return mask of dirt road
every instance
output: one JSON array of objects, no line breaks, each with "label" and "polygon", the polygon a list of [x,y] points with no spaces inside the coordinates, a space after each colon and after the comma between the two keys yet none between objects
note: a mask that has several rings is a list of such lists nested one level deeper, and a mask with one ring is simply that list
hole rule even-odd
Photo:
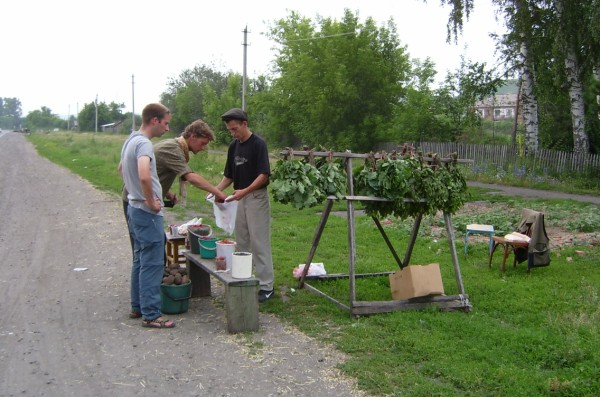
[{"label": "dirt road", "polygon": [[600,196],[596,196],[584,194],[573,194],[560,192],[541,190],[509,186],[502,186],[478,182],[468,182],[468,186],[479,187],[490,189],[493,189],[494,193],[504,195],[537,198],[566,199],[597,204],[600,204]]},{"label": "dirt road", "polygon": [[360,395],[351,381],[341,376],[334,366],[345,358],[332,349],[318,344],[295,330],[287,328],[271,316],[260,314],[260,331],[251,335],[229,335],[217,284],[212,298],[191,299],[188,313],[168,316],[178,322],[174,330],[143,329],[140,320],[128,319],[130,252],[128,237],[118,197],[100,192],[78,176],[38,156],[32,145],[19,133],[0,134],[0,261],[2,270],[0,277],[0,396],[182,396],[339,396]]}]

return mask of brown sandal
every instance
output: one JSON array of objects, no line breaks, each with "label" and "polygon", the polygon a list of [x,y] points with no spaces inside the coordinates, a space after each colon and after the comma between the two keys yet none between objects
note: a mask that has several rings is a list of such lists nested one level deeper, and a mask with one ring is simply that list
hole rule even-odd
[{"label": "brown sandal", "polygon": [[133,311],[131,313],[130,311],[129,318],[131,319],[135,319],[143,317],[141,312]]},{"label": "brown sandal", "polygon": [[161,317],[159,317],[153,320],[144,320],[142,321],[142,325],[143,327],[156,328],[171,328],[175,327],[175,323],[173,321],[165,319]]}]

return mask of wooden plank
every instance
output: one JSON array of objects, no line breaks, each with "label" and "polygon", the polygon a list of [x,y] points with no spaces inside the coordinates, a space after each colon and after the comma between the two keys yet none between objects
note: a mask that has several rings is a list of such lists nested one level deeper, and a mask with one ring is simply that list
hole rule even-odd
[{"label": "wooden plank", "polygon": [[308,256],[300,280],[299,284],[299,288],[303,288],[304,282],[313,259],[325,226],[332,208],[333,204],[333,199],[328,199],[324,210],[321,216],[320,221],[312,241],[311,249]]},{"label": "wooden plank", "polygon": [[316,288],[305,282],[304,287],[304,288],[313,293],[329,300],[335,304],[340,308],[345,310],[350,311],[350,307],[337,300]]},{"label": "wooden plank", "polygon": [[[349,301],[351,302],[355,300],[356,292],[355,274],[356,254],[355,220],[354,219],[354,201],[348,199],[347,204],[347,222],[348,236],[349,258],[349,266],[348,271],[350,276],[349,279]],[[354,188],[352,174],[353,170],[351,158],[347,158],[346,161],[347,189],[349,195],[354,195]]]},{"label": "wooden plank", "polygon": [[410,263],[410,259],[412,255],[412,251],[414,247],[422,219],[422,214],[419,213],[415,218],[412,231],[410,236],[404,258],[402,262],[405,266]]},{"label": "wooden plank", "polygon": [[450,214],[444,211],[443,215],[444,215],[445,224],[449,243],[450,249],[454,270],[455,277],[457,284],[458,290],[461,295],[464,295],[465,293],[462,277],[455,245],[455,240],[454,229],[451,218]]},{"label": "wooden plank", "polygon": [[[324,280],[337,279],[348,278],[351,276],[347,273],[334,273],[336,274],[331,274],[315,276],[307,276],[305,280]],[[374,273],[363,273],[354,275],[355,278],[361,278],[381,276],[389,276],[389,274],[393,274],[395,272],[378,272]]]},{"label": "wooden plank", "polygon": [[396,262],[400,268],[401,270],[404,266],[404,265],[398,256],[395,249],[394,248],[387,235],[380,222],[376,217],[372,216],[372,218],[381,234],[383,237],[385,242],[392,254]]},{"label": "wooden plank", "polygon": [[439,309],[470,311],[473,306],[470,304],[468,295],[460,294],[462,295],[444,296],[432,296],[417,298],[406,300],[376,301],[357,301],[352,303],[351,315],[363,315],[408,310],[419,310],[434,306],[441,308]]},{"label": "wooden plank", "polygon": [[184,254],[188,260],[194,263],[198,267],[204,270],[209,273],[216,278],[221,282],[228,285],[235,286],[252,286],[259,283],[258,279],[255,278],[239,279],[232,277],[230,272],[218,271],[216,268],[215,260],[202,258],[199,254],[193,254],[190,252],[185,252]]},{"label": "wooden plank", "polygon": [[[343,152],[332,152],[316,151],[296,150],[286,149],[288,150],[283,150],[279,153],[285,158],[297,156],[304,157],[312,156],[313,157],[329,157],[349,159],[354,158],[360,158],[365,159],[371,157],[378,159],[384,158],[382,153],[363,154],[357,153],[353,153],[349,151]],[[469,164],[473,162],[472,160],[464,159],[456,159],[457,163],[464,163]],[[443,163],[452,162],[455,160],[451,158],[441,158],[441,155],[439,160]],[[433,158],[429,157],[423,157],[423,160],[429,162],[433,161]],[[398,158],[401,158],[400,154]]]}]

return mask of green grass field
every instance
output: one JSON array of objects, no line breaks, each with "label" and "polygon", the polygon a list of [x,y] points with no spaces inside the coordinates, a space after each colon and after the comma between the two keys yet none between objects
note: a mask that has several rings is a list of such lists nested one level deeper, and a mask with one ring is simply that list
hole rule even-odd
[{"label": "green grass field", "polygon": [[[495,224],[498,231],[510,231],[524,206],[545,211],[546,223],[569,230],[599,231],[600,211],[597,206],[565,200],[526,199],[488,195],[484,189],[471,189],[471,200],[492,203],[493,210],[478,214],[458,215],[453,218],[456,234],[456,245],[464,286],[473,307],[470,312],[444,312],[433,308],[353,317],[329,301],[298,287],[291,270],[306,260],[323,206],[300,210],[276,203],[272,205],[272,242],[276,276],[277,298],[260,306],[262,311],[272,313],[311,336],[347,354],[348,359],[340,369],[356,379],[360,388],[373,395],[414,396],[595,396],[600,395],[600,259],[600,248],[590,245],[567,245],[551,249],[552,265],[527,272],[525,263],[500,273],[500,255],[496,254],[492,268],[488,268],[487,242],[471,242],[468,256],[463,251],[464,224],[475,222]],[[118,194],[122,183],[116,171],[124,135],[52,133],[29,135],[40,154],[82,176],[100,189]],[[423,222],[412,256],[411,264],[440,263],[446,295],[457,294],[449,247],[440,219],[426,218]],[[366,216],[357,216],[355,224],[357,273],[396,271],[397,266],[372,220]],[[348,273],[348,224],[345,216],[330,216],[313,262],[324,262],[328,273]],[[191,167],[214,183],[219,181],[224,162],[223,148],[214,152],[192,156]],[[388,277],[356,279],[357,300],[391,300]],[[412,222],[393,219],[384,229],[402,258]],[[349,303],[348,279],[311,283],[342,302]],[[183,220],[189,212],[210,213],[201,191],[189,188],[188,209],[177,208]],[[260,333],[245,335],[249,342],[261,347]],[[334,205],[334,210],[346,211],[345,202]]]}]

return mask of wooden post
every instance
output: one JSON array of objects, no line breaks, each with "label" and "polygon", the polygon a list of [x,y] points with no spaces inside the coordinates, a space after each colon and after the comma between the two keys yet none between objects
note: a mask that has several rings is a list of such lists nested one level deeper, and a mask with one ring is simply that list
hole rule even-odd
[{"label": "wooden post", "polygon": [[447,234],[447,236],[449,243],[452,260],[453,263],[455,276],[459,293],[461,295],[465,293],[463,282],[460,270],[458,259],[455,245],[455,241],[454,230],[450,214],[444,211],[443,215],[444,217]]},{"label": "wooden post", "polygon": [[211,296],[211,284],[210,273],[199,267],[191,263],[189,258],[186,258],[186,265],[187,269],[192,285],[192,297],[202,297]]}]

